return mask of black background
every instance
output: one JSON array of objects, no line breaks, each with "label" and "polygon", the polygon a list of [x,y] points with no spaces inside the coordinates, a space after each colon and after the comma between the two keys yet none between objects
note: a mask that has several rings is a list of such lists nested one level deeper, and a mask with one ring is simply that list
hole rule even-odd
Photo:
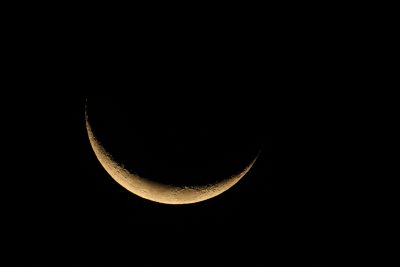
[{"label": "black background", "polygon": [[[98,57],[85,55],[93,50],[89,46],[75,58],[67,52],[61,59],[59,50],[53,60],[50,56],[44,64],[39,54],[33,59],[25,58],[23,66],[30,74],[12,77],[12,94],[2,97],[3,141],[3,152],[7,159],[3,165],[6,174],[2,174],[4,237],[7,247],[6,254],[16,262],[37,262],[54,266],[63,263],[117,266],[121,263],[131,267],[139,261],[141,266],[168,265],[190,266],[193,262],[208,266],[230,266],[234,264],[257,266],[300,264],[322,266],[351,251],[348,236],[343,236],[354,208],[346,203],[346,174],[337,172],[337,167],[345,163],[335,154],[329,154],[338,143],[336,137],[342,135],[333,128],[334,109],[328,112],[324,104],[329,103],[329,96],[317,96],[299,91],[295,93],[286,89],[325,84],[331,86],[330,80],[319,73],[317,79],[311,79],[301,60],[286,58],[280,64],[272,63],[272,67],[264,68],[265,61],[239,64],[234,60],[212,59],[213,68],[203,67],[191,68],[192,64],[181,63],[178,69],[167,64],[168,60],[157,59],[156,70],[151,62],[140,66],[139,70],[127,67],[115,71],[113,65],[104,66]],[[223,108],[233,105],[239,107],[233,114],[247,119],[250,125],[256,125],[258,138],[265,144],[259,158],[249,173],[235,186],[218,197],[194,205],[172,206],[159,204],[139,198],[118,185],[100,166],[90,146],[85,127],[85,102],[90,90],[95,95],[108,90],[110,94],[146,94],[161,102],[190,98],[212,97]],[[282,106],[276,103],[273,92],[282,91],[285,97]],[[163,111],[155,108],[151,114]],[[231,64],[233,71],[224,67]],[[81,93],[72,93],[73,88]],[[48,91],[39,92],[40,88]]]},{"label": "black background", "polygon": [[[335,257],[332,249],[340,238],[342,217],[338,217],[342,204],[331,178],[320,165],[311,172],[308,164],[322,163],[313,157],[305,150],[300,149],[289,139],[286,144],[278,145],[272,139],[272,115],[265,95],[254,95],[245,101],[258,107],[249,123],[259,123],[258,137],[263,139],[264,146],[259,158],[249,173],[235,186],[218,197],[192,205],[173,206],[155,203],[135,196],[120,186],[106,173],[97,160],[90,146],[86,132],[84,112],[86,95],[45,96],[32,99],[10,98],[22,108],[7,118],[4,131],[9,138],[5,140],[6,153],[11,162],[6,168],[10,171],[9,178],[5,179],[4,219],[9,232],[8,247],[15,253],[24,252],[29,261],[48,262],[98,263],[103,262],[130,264],[139,260],[145,267],[154,264],[187,264],[186,259],[207,264],[228,265],[237,262],[257,264],[281,264],[297,262],[319,264],[328,262]],[[273,165],[272,159],[283,155],[294,158],[286,164]]]},{"label": "black background", "polygon": [[[364,71],[358,78],[358,62],[368,67],[364,43],[352,42],[360,30],[345,24],[343,31],[337,28],[337,19],[330,19],[331,27],[311,17],[309,25],[290,21],[285,29],[277,27],[288,20],[283,16],[269,25],[267,30],[241,24],[235,27],[218,28],[212,36],[203,30],[204,38],[198,36],[198,31],[181,31],[175,36],[166,28],[157,32],[144,30],[146,37],[136,38],[135,31],[117,32],[118,27],[84,26],[70,29],[69,18],[64,21],[67,25],[54,25],[46,19],[42,26],[24,22],[18,30],[8,26],[11,38],[5,38],[3,81],[1,101],[1,133],[2,165],[1,184],[2,266],[158,266],[162,265],[203,266],[309,266],[342,266],[347,255],[353,255],[361,240],[368,239],[369,229],[357,236],[366,222],[357,218],[362,208],[369,211],[370,205],[357,195],[360,191],[375,197],[376,191],[361,189],[365,179],[357,170],[369,170],[364,161],[356,164],[361,134],[352,131],[365,110],[355,106],[360,100],[358,90],[355,96],[348,93],[366,79]],[[224,96],[218,102],[229,101],[233,91],[238,93],[236,99],[246,99],[243,111],[253,110],[255,124],[259,125],[264,145],[260,158],[246,177],[225,193],[208,201],[188,206],[166,206],[136,197],[114,182],[98,163],[89,145],[84,124],[84,106],[88,91],[120,93],[130,89],[134,94],[146,92],[158,99],[171,99],[171,87],[184,91],[191,97],[194,88]],[[370,149],[362,143],[363,151]]]}]

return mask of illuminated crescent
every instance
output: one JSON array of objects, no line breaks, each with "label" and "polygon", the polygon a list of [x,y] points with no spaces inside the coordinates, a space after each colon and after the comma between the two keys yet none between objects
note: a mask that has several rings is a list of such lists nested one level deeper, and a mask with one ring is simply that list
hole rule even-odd
[{"label": "illuminated crescent", "polygon": [[166,204],[189,204],[203,201],[219,195],[233,186],[252,168],[258,157],[258,155],[239,173],[219,182],[202,186],[178,186],[165,184],[153,181],[149,179],[140,176],[126,169],[122,164],[115,161],[110,153],[107,152],[101,143],[96,137],[89,122],[87,111],[85,113],[87,133],[92,147],[98,160],[111,177],[123,187],[139,197],[153,201]]}]

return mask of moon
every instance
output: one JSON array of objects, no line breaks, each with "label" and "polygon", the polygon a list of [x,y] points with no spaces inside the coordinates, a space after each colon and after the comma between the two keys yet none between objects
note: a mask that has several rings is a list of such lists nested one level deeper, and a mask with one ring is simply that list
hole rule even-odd
[{"label": "moon", "polygon": [[[116,160],[97,137],[89,121],[87,104],[86,103],[85,116],[86,126],[87,132],[91,146],[98,160],[102,166],[115,181],[130,192],[142,198],[159,203],[174,205],[189,204],[200,202],[216,197],[229,189],[241,180],[249,171],[257,160],[261,150],[256,154],[255,158],[248,163],[240,172],[230,176],[217,182],[211,183],[204,185],[177,185],[162,183],[150,178],[144,177],[125,167],[123,163]],[[213,172],[208,174],[212,176]]]}]

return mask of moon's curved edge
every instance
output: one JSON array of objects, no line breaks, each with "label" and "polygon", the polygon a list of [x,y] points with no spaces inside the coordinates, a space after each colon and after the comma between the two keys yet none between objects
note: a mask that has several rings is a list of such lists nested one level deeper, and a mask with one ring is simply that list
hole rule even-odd
[{"label": "moon's curved edge", "polygon": [[258,158],[261,150],[258,153],[254,159],[245,167],[243,171],[230,177],[220,182],[203,186],[175,186],[159,183],[142,177],[137,174],[127,170],[122,164],[115,161],[110,153],[107,152],[95,135],[89,122],[87,108],[87,104],[86,102],[85,111],[85,118],[87,131],[91,146],[97,158],[103,167],[114,180],[129,191],[138,196],[148,200],[164,204],[178,205],[181,204],[190,204],[200,202],[217,196],[228,190],[238,182],[241,178],[245,176],[252,167]]}]

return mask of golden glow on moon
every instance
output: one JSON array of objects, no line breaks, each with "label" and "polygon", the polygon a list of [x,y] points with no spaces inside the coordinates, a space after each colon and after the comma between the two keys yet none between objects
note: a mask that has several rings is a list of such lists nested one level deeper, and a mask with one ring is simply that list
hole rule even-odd
[{"label": "golden glow on moon", "polygon": [[257,159],[258,155],[242,172],[220,182],[203,186],[174,186],[160,183],[147,179],[129,171],[121,164],[115,161],[112,156],[105,149],[96,137],[89,122],[87,112],[86,113],[86,123],[87,131],[91,145],[97,157],[101,164],[111,177],[122,186],[134,194],[146,199],[157,202],[167,204],[190,204],[206,200],[214,197],[226,191],[238,182],[251,168]]}]

